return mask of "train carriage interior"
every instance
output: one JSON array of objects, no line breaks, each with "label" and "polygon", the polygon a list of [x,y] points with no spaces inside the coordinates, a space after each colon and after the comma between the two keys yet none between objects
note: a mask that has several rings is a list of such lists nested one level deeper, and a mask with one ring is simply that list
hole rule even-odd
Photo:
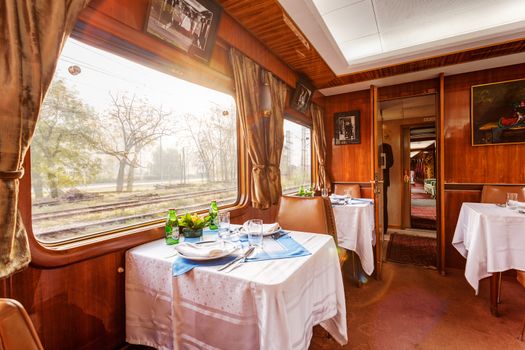
[{"label": "train carriage interior", "polygon": [[0,7],[0,350],[297,349],[325,350],[340,349],[525,349],[525,1],[516,0],[133,0],[1,0]]}]

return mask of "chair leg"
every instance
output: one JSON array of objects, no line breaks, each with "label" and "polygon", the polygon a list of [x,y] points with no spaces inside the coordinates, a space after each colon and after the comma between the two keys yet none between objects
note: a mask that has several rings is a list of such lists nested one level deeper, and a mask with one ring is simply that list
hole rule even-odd
[{"label": "chair leg", "polygon": [[524,316],[524,320],[521,332],[521,335],[517,338],[521,341],[523,341],[523,339],[525,331],[525,318]]},{"label": "chair leg", "polygon": [[498,296],[497,303],[500,304],[501,302],[501,294],[502,278],[502,273],[499,274],[498,289]]}]

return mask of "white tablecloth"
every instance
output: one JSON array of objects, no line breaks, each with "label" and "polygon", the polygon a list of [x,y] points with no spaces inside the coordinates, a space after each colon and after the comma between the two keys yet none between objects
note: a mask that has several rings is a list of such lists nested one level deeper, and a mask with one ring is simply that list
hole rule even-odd
[{"label": "white tablecloth", "polygon": [[490,276],[495,272],[500,272],[512,269],[525,270],[525,215],[493,204],[479,203],[463,203],[461,209],[452,243],[456,248],[466,259],[465,275],[467,280],[478,294],[479,280]]},{"label": "white tablecloth", "polygon": [[296,258],[250,262],[228,273],[216,271],[216,267],[199,267],[179,277],[172,277],[171,271],[174,249],[160,240],[137,247],[126,253],[126,340],[130,343],[147,345],[160,349],[291,349],[307,349],[311,339],[313,325],[320,324],[341,344],[347,343],[346,309],[342,278],[335,244],[331,236],[294,232],[291,236],[310,251],[313,255]]},{"label": "white tablecloth", "polygon": [[364,271],[370,276],[374,270],[374,246],[376,242],[374,227],[374,208],[373,204],[367,203],[360,203],[358,204],[336,205],[333,207],[336,224],[338,241],[338,245],[346,249],[354,251],[359,257]]}]

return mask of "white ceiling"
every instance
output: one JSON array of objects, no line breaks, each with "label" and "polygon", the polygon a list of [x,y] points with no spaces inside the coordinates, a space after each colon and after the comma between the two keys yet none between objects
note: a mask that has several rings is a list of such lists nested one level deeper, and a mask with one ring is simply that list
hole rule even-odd
[{"label": "white ceiling", "polygon": [[282,6],[314,46],[336,75],[342,75],[458,51],[525,37],[525,0],[279,0]]}]

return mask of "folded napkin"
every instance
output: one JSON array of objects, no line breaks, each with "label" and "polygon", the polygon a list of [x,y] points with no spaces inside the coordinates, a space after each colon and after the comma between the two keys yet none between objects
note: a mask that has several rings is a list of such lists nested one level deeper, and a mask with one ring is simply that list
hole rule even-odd
[{"label": "folded napkin", "polygon": [[[280,227],[278,223],[272,223],[270,224],[263,224],[263,235],[274,233],[280,229]],[[248,221],[243,224],[243,231],[245,232],[249,232]]]},{"label": "folded napkin", "polygon": [[347,198],[347,196],[343,195],[331,194],[330,197],[330,199],[335,200],[343,200]]},{"label": "folded napkin", "polygon": [[222,246],[222,242],[214,242],[207,244],[199,244],[199,245],[191,243],[182,243],[175,246],[175,248],[178,252],[187,257],[212,257],[219,256],[232,249],[224,248]]}]

